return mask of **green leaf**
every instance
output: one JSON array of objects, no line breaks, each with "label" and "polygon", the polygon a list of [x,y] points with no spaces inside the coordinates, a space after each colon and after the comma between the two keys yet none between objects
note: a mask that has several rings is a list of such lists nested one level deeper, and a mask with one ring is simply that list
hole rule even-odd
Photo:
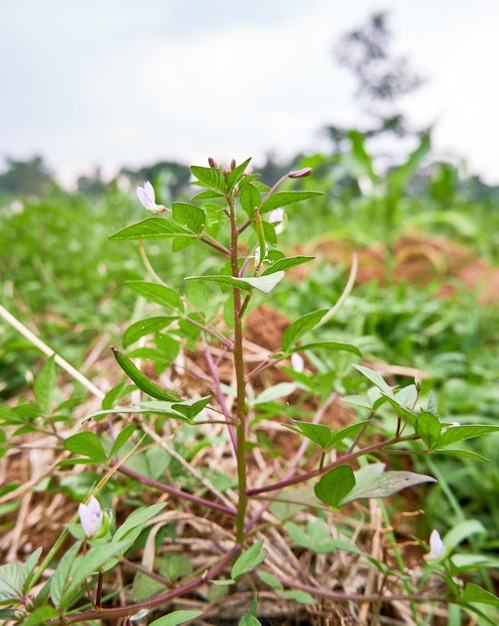
[{"label": "green leaf", "polygon": [[473,535],[478,534],[485,536],[486,534],[486,530],[482,523],[478,520],[472,519],[468,519],[457,523],[447,532],[443,538],[443,541],[445,545],[453,550],[456,547],[466,539]]},{"label": "green leaf", "polygon": [[378,373],[364,366],[354,364],[353,366],[362,374],[372,382],[386,397],[394,400],[398,404],[395,397],[392,389],[384,380]]},{"label": "green leaf", "polygon": [[427,482],[437,482],[434,478],[429,476],[405,471],[391,471],[385,472],[385,464],[381,463],[373,463],[365,466],[354,472],[356,484],[349,494],[341,500],[340,506],[357,499],[370,498],[384,498],[392,495],[408,487]]},{"label": "green leaf", "polygon": [[245,171],[251,160],[250,157],[243,162],[235,167],[227,176],[227,184],[229,193],[234,187],[244,176]]},{"label": "green leaf", "polygon": [[287,590],[278,594],[283,597],[305,605],[312,605],[316,602],[312,595],[307,592],[299,590]]},{"label": "green leaf", "polygon": [[139,370],[126,355],[113,348],[112,349],[113,353],[119,365],[136,385],[140,389],[149,395],[157,399],[172,402],[180,401],[180,399],[174,395],[166,391],[160,387]]},{"label": "green leaf", "polygon": [[142,240],[168,238],[179,236],[195,237],[191,232],[178,223],[168,218],[152,217],[121,229],[109,237],[110,240]]},{"label": "green leaf", "polygon": [[107,456],[100,440],[99,437],[92,432],[86,431],[68,437],[64,442],[64,448],[76,454],[80,454],[89,458],[93,462],[97,464],[102,464],[107,462]]},{"label": "green leaf", "polygon": [[298,346],[288,351],[288,354],[299,352],[311,349],[324,349],[330,351],[344,351],[349,352],[358,356],[363,356],[359,349],[355,346],[351,344],[341,342],[329,341],[318,341]]},{"label": "green leaf", "polygon": [[125,284],[138,294],[150,301],[160,305],[165,308],[172,311],[182,313],[184,312],[184,306],[182,300],[175,290],[159,284],[143,281],[126,281]]},{"label": "green leaf", "polygon": [[270,293],[284,277],[284,272],[277,272],[268,276],[264,276],[253,278],[239,278],[223,275],[216,275],[194,276],[186,277],[185,280],[201,280],[209,282],[214,282],[247,291],[249,291],[254,288],[257,289],[263,293]]},{"label": "green leaf", "polygon": [[65,552],[60,561],[55,572],[50,579],[50,595],[55,606],[59,608],[62,604],[63,598],[70,583],[70,573],[82,544],[82,540],[79,540]]},{"label": "green leaf", "polygon": [[440,420],[431,413],[427,411],[424,411],[417,415],[414,426],[416,431],[420,436],[428,448],[431,449],[436,445],[440,437],[441,425]]},{"label": "green leaf", "polygon": [[302,422],[297,420],[292,420],[295,426],[289,425],[284,425],[293,431],[303,435],[316,444],[325,452],[329,446],[331,438],[331,430],[327,427],[323,425],[306,422]]},{"label": "green leaf", "polygon": [[461,426],[449,426],[440,436],[435,447],[438,449],[445,447],[453,443],[499,431],[499,426],[479,425],[465,425]]},{"label": "green leaf", "polygon": [[0,603],[9,602],[12,600],[21,600],[24,579],[21,564],[15,561],[1,566],[0,567]]},{"label": "green leaf", "polygon": [[472,451],[464,449],[437,449],[438,454],[448,455],[454,458],[460,457],[461,458],[466,458],[477,461],[482,462],[490,462],[490,459],[484,456]]},{"label": "green leaf", "polygon": [[124,348],[126,349],[136,341],[142,337],[156,332],[163,329],[177,318],[174,316],[163,316],[159,317],[154,317],[137,321],[130,326],[124,333],[122,343]]},{"label": "green leaf", "polygon": [[261,622],[259,621],[257,617],[256,617],[250,613],[247,613],[243,614],[238,624],[238,626],[261,626]]},{"label": "green leaf", "polygon": [[247,184],[241,192],[239,196],[242,208],[249,217],[253,217],[255,208],[260,206],[261,200],[261,194],[253,184]]},{"label": "green leaf", "polygon": [[335,468],[324,474],[314,488],[315,495],[322,501],[336,509],[343,499],[351,492],[355,485],[355,479],[353,471],[351,467],[347,465],[343,465]]},{"label": "green leaf", "polygon": [[204,167],[198,166],[191,166],[190,168],[193,175],[198,179],[197,183],[212,190],[224,193],[226,185],[223,175],[219,168]]},{"label": "green leaf", "polygon": [[259,540],[248,549],[240,555],[234,563],[231,572],[231,578],[235,580],[242,575],[251,571],[265,560],[267,553],[263,547],[263,540]]},{"label": "green leaf", "polygon": [[165,503],[158,503],[145,507],[141,507],[132,512],[118,529],[113,537],[113,542],[130,541],[131,535],[135,537],[139,535],[145,523],[151,519],[167,506]]},{"label": "green leaf", "polygon": [[178,202],[174,202],[172,206],[172,215],[174,220],[182,224],[198,235],[204,228],[206,217],[204,211],[200,208],[190,203]]},{"label": "green leaf", "polygon": [[192,610],[177,610],[165,616],[159,618],[151,622],[149,626],[176,626],[190,620],[194,619],[204,613],[202,611]]},{"label": "green leaf", "polygon": [[188,400],[181,403],[175,403],[171,405],[173,410],[177,411],[183,415],[190,421],[200,413],[209,403],[211,399],[211,396],[207,396],[199,399]]},{"label": "green leaf", "polygon": [[369,419],[361,422],[348,426],[338,431],[332,431],[331,438],[329,443],[329,447],[336,445],[342,441],[347,438],[353,438],[357,436],[357,435],[365,425],[369,423]]},{"label": "green leaf", "polygon": [[109,454],[109,458],[112,459],[115,455],[128,440],[134,432],[136,428],[136,424],[129,424],[119,432],[113,444]]},{"label": "green leaf", "polygon": [[96,573],[103,568],[107,561],[121,553],[128,547],[128,543],[114,542],[93,548],[86,555],[79,557],[73,562],[70,577],[70,583],[64,592],[61,604],[62,608],[66,608],[73,598],[75,594],[77,594],[87,578]]},{"label": "green leaf", "polygon": [[34,395],[38,403],[47,414],[51,413],[55,391],[57,387],[57,376],[54,358],[56,357],[53,354],[47,361],[38,375],[35,380],[33,388]]},{"label": "green leaf", "polygon": [[157,345],[159,354],[157,355],[162,359],[166,360],[168,363],[172,363],[177,357],[180,351],[180,342],[169,335],[161,333],[156,334],[156,345]]},{"label": "green leaf", "polygon": [[29,616],[27,619],[22,622],[22,626],[45,626],[48,621],[58,615],[57,611],[53,607],[48,605],[44,605],[35,609]]},{"label": "green leaf", "polygon": [[290,348],[307,332],[314,328],[321,320],[327,312],[327,309],[323,309],[309,313],[297,319],[284,331],[281,341],[281,345],[283,352],[287,353]]},{"label": "green leaf", "polygon": [[290,257],[282,258],[276,261],[261,274],[263,276],[268,275],[274,273],[278,271],[284,271],[291,268],[305,263],[315,259],[315,257],[307,256],[296,256],[294,257]]},{"label": "green leaf", "polygon": [[257,574],[262,581],[269,586],[274,589],[279,590],[283,590],[284,588],[282,584],[276,577],[269,573],[264,571],[258,571]]},{"label": "green leaf", "polygon": [[486,590],[473,583],[467,583],[465,587],[462,599],[467,602],[486,604],[495,606],[499,606],[499,598],[493,594]]},{"label": "green leaf", "polygon": [[285,383],[279,383],[273,386],[266,389],[255,398],[252,402],[253,405],[257,405],[273,401],[282,397],[288,396],[295,391],[297,387],[295,383],[283,382]]},{"label": "green leaf", "polygon": [[278,208],[318,196],[324,195],[323,192],[315,191],[288,191],[284,192],[279,192],[272,195],[263,203],[260,209],[260,213],[263,214],[268,212],[276,208]]}]

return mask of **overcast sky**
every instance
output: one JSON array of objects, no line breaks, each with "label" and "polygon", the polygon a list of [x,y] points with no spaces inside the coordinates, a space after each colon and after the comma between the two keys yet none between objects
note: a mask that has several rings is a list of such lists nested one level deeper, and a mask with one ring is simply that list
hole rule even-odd
[{"label": "overcast sky", "polygon": [[124,165],[135,167],[165,159],[204,164],[209,155],[222,162],[251,156],[261,162],[269,150],[285,159],[300,151],[326,150],[331,147],[319,131],[327,124],[359,124],[359,108],[352,96],[356,86],[348,71],[337,66],[332,51],[340,35],[365,22],[374,11],[389,11],[394,53],[407,55],[411,67],[427,79],[426,86],[409,97],[402,107],[415,124],[435,123],[434,140],[436,155],[453,155],[466,161],[470,173],[479,173],[488,183],[499,184],[499,0],[384,0],[248,0],[87,0],[78,3],[65,0],[0,0],[0,158],[27,159],[39,153],[63,181],[101,165],[107,175]]}]

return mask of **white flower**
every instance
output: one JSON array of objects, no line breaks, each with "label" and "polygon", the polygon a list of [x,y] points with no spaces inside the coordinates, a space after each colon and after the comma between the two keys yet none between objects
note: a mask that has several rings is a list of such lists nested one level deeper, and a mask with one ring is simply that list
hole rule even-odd
[{"label": "white flower", "polygon": [[137,186],[136,191],[137,195],[143,207],[150,211],[155,212],[163,212],[167,209],[162,205],[156,204],[155,199],[155,193],[154,189],[152,185],[149,181],[145,181],[143,187]]},{"label": "white flower", "polygon": [[435,528],[431,533],[429,541],[430,547],[430,553],[424,556],[427,561],[434,561],[438,560],[446,554],[447,550],[442,540],[438,531]]},{"label": "white flower", "polygon": [[303,372],[304,368],[304,361],[302,357],[297,353],[293,353],[291,356],[291,363],[293,370],[299,373]]},{"label": "white flower", "polygon": [[267,244],[265,247],[265,253],[263,259],[260,258],[261,254],[260,253],[260,246],[256,247],[254,256],[249,258],[253,258],[255,259],[255,263],[258,267],[259,266],[267,256],[269,251],[269,247]]},{"label": "white flower", "polygon": [[78,508],[79,517],[86,537],[89,538],[93,537],[98,533],[101,528],[103,520],[103,513],[97,499],[93,496],[91,496],[87,505],[81,503]]},{"label": "white flower", "polygon": [[280,234],[284,227],[284,208],[276,208],[270,212],[269,217],[269,222],[275,224],[275,230],[276,234]]}]

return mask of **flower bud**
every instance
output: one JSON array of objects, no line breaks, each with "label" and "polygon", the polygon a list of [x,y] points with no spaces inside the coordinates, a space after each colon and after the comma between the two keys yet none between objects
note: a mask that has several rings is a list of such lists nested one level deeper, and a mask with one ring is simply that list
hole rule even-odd
[{"label": "flower bud", "polygon": [[234,159],[232,159],[230,166],[231,167],[231,171],[233,171],[236,167],[236,160]]},{"label": "flower bud", "polygon": [[211,157],[209,157],[208,160],[209,166],[212,168],[218,168],[218,166],[215,160]]},{"label": "flower bud", "polygon": [[308,167],[299,170],[290,172],[288,175],[289,178],[302,178],[308,176],[312,173],[312,168]]},{"label": "flower bud", "polygon": [[96,536],[101,529],[103,522],[103,512],[97,499],[93,496],[91,496],[87,504],[81,503],[78,508],[78,512],[83,529],[86,538],[91,538]]}]

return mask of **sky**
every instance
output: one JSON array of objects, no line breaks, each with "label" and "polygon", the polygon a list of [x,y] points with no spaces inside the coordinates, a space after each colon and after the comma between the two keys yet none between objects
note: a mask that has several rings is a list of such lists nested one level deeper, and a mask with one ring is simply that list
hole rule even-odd
[{"label": "sky", "polygon": [[426,79],[425,86],[407,97],[400,106],[415,125],[433,125],[434,155],[461,163],[469,174],[479,174],[488,184],[499,184],[499,86],[497,64],[499,60],[499,2],[495,0],[420,0],[416,3],[405,0],[251,0],[86,0],[80,3],[63,0],[0,0],[0,157],[24,160],[40,154],[61,182],[68,183],[100,166],[105,177],[113,175],[121,166],[137,167],[163,160],[177,160],[190,164],[205,164],[209,155],[221,163],[252,157],[258,164],[270,153],[283,160],[302,152],[328,151],[332,147],[321,129],[331,124],[358,126],[362,121],[359,104],[354,98],[355,82],[350,73],[338,65],[332,52],[340,35],[365,23],[372,13],[386,10],[393,35],[392,53],[408,57],[410,67]]}]

